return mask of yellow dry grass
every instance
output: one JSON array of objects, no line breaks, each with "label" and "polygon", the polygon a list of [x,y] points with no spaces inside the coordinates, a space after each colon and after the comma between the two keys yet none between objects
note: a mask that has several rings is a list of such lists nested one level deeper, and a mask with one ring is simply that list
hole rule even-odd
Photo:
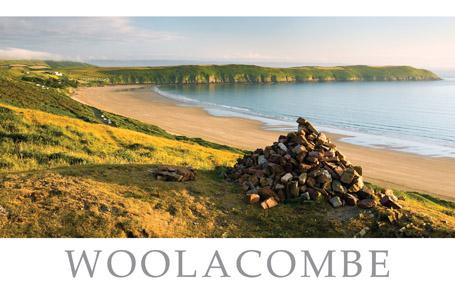
[{"label": "yellow dry grass", "polygon": [[210,169],[217,166],[232,165],[239,155],[232,152],[206,147],[196,144],[154,136],[101,124],[94,124],[68,117],[56,115],[34,110],[17,108],[12,106],[0,105],[10,110],[12,116],[0,125],[6,135],[0,148],[0,160],[9,165],[4,165],[3,171],[21,171],[33,169],[57,167],[78,164],[100,164],[151,163],[156,164],[163,163],[175,165],[188,165],[200,169]]}]

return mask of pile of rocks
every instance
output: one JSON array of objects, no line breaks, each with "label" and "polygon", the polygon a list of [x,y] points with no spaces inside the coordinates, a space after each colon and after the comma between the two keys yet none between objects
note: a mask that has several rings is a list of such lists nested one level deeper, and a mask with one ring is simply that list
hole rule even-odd
[{"label": "pile of rocks", "polygon": [[309,122],[302,118],[298,118],[298,132],[291,132],[284,136],[280,136],[274,144],[255,151],[238,160],[235,166],[228,173],[229,180],[240,182],[249,203],[260,203],[264,209],[272,208],[280,202],[295,202],[309,200],[316,200],[322,197],[326,198],[332,206],[336,208],[347,205],[368,209],[376,206],[379,200],[382,205],[393,208],[402,208],[390,189],[383,192],[376,192],[370,187],[364,185],[361,167],[352,165],[330,140],[327,136],[320,132]]},{"label": "pile of rocks", "polygon": [[150,169],[150,174],[155,178],[158,180],[167,181],[179,182],[190,181],[195,180],[195,171],[190,167],[167,166],[160,166],[156,168],[151,170]]}]

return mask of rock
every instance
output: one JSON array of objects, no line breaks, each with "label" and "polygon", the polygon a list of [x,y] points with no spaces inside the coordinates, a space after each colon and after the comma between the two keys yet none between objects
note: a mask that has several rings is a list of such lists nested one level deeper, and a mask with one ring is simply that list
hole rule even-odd
[{"label": "rock", "polygon": [[313,190],[311,191],[309,191],[309,193],[311,200],[317,201],[315,200],[317,200],[321,197],[321,193],[319,191]]},{"label": "rock", "polygon": [[355,206],[357,204],[358,200],[358,198],[351,194],[345,194],[344,193],[343,198],[345,201],[347,205],[351,206]]},{"label": "rock", "polygon": [[382,193],[386,196],[394,196],[394,194],[393,190],[389,189],[384,189]]},{"label": "rock", "polygon": [[285,188],[285,186],[283,184],[279,183],[275,185],[275,189],[278,190],[284,190]]},{"label": "rock", "polygon": [[265,156],[263,155],[259,155],[258,158],[258,165],[262,166],[263,165],[267,164],[267,160]]},{"label": "rock", "polygon": [[248,196],[247,194],[247,199],[248,203],[252,204],[257,203],[260,201],[260,196],[257,194],[249,194]]},{"label": "rock", "polygon": [[267,199],[272,197],[276,199],[279,199],[279,197],[276,192],[269,187],[266,187],[259,189],[257,193],[263,198],[261,199]]},{"label": "rock", "polygon": [[309,187],[315,187],[316,185],[316,180],[314,178],[310,177],[308,177],[306,183]]},{"label": "rock", "polygon": [[324,154],[324,158],[329,159],[331,159],[335,157],[335,153],[334,152],[329,150],[330,151],[325,151]]},{"label": "rock", "polygon": [[268,199],[264,201],[261,203],[261,207],[264,209],[269,209],[274,207],[278,205],[278,202],[274,199],[276,198],[268,198]]},{"label": "rock", "polygon": [[292,151],[297,155],[299,155],[306,154],[307,152],[306,148],[302,145],[301,146],[300,144],[296,146]]},{"label": "rock", "polygon": [[297,198],[299,195],[299,191],[298,182],[296,181],[290,181],[287,185],[287,192],[291,199],[292,198]]},{"label": "rock", "polygon": [[160,166],[156,168],[151,170],[150,171],[151,175],[157,179],[157,180],[170,181],[182,182],[195,180],[195,174],[194,170],[190,167],[165,166]]},{"label": "rock", "polygon": [[318,139],[321,143],[325,143],[328,142],[328,139],[324,133],[319,133],[318,135]]},{"label": "rock", "polygon": [[296,121],[299,125],[306,126],[307,122],[304,118],[300,117],[296,120]]},{"label": "rock", "polygon": [[385,212],[381,215],[381,219],[386,221],[390,223],[390,224],[394,224],[397,220],[397,214],[396,214],[392,211],[391,210],[387,210],[387,212]]},{"label": "rock", "polygon": [[303,192],[301,196],[303,200],[310,200],[310,196],[309,192]]},{"label": "rock", "polygon": [[282,151],[287,152],[288,150],[286,146],[287,145],[285,145],[282,143],[278,143],[278,146]]},{"label": "rock", "polygon": [[334,172],[340,176],[344,173],[344,169],[340,166],[337,166],[332,170],[336,171]]},{"label": "rock", "polygon": [[360,208],[365,209],[370,209],[376,206],[377,204],[375,200],[373,199],[364,199],[357,202],[357,206]]},{"label": "rock", "polygon": [[251,176],[250,175],[249,181],[253,186],[257,186],[259,183],[259,178],[255,175]]},{"label": "rock", "polygon": [[183,176],[180,175],[174,172],[163,172],[163,171],[158,174],[162,177],[162,180],[166,181],[170,181],[179,182],[183,181]]},{"label": "rock", "polygon": [[345,156],[341,153],[342,152],[336,151],[336,156],[341,160],[339,161],[344,161],[345,160]]},{"label": "rock", "polygon": [[339,193],[343,194],[347,193],[347,191],[345,187],[344,187],[340,181],[336,180],[333,181],[331,186],[333,191]]},{"label": "rock", "polygon": [[363,175],[363,171],[361,166],[353,166],[354,170],[361,176]]},{"label": "rock", "polygon": [[309,151],[306,157],[307,162],[315,163],[323,159],[324,156],[322,152],[318,151]]},{"label": "rock", "polygon": [[265,187],[270,185],[268,179],[264,177],[261,177],[259,180],[259,184],[261,187]]},{"label": "rock", "polygon": [[329,199],[330,204],[335,208],[341,207],[343,205],[341,200],[340,197],[336,196]]},{"label": "rock", "polygon": [[386,196],[382,197],[380,201],[381,205],[382,205],[389,208],[400,209],[403,207],[398,203],[398,199],[393,195],[384,195]]},{"label": "rock", "polygon": [[290,173],[286,173],[286,174],[282,176],[280,180],[281,180],[282,183],[286,183],[293,178],[293,175]]},{"label": "rock", "polygon": [[348,190],[350,193],[354,193],[360,191],[364,186],[363,178],[360,176],[356,176],[358,177],[355,177],[351,185]]},{"label": "rock", "polygon": [[309,122],[307,120],[306,125],[307,129],[311,132],[317,134],[318,132],[316,128]]},{"label": "rock", "polygon": [[[252,201],[258,198],[252,194],[259,195],[263,207],[268,208],[280,202],[298,202],[310,199],[315,200],[323,199],[329,201],[334,207],[357,204],[361,207],[371,207],[375,205],[374,192],[370,195],[368,189],[364,186],[361,167],[352,165],[324,133],[320,133],[313,125],[303,118],[298,118],[298,131],[290,132],[286,135],[281,135],[276,142],[262,149],[257,149],[252,153],[245,154],[243,158],[238,159],[234,167],[227,172],[226,177],[229,181],[237,181],[248,194]],[[362,203],[357,199],[371,199]],[[176,169],[168,173],[177,173]],[[266,204],[271,202],[271,206]]]},{"label": "rock", "polygon": [[357,173],[356,172],[351,166],[350,168],[348,168],[342,173],[340,181],[346,184],[351,184],[355,177]]},{"label": "rock", "polygon": [[318,177],[318,182],[322,184],[330,183],[332,180],[332,178],[330,174],[327,170],[323,169],[322,171],[321,169],[321,173]]},{"label": "rock", "polygon": [[359,198],[359,199],[363,200],[364,199],[374,199],[375,194],[373,189],[370,187],[364,186],[361,190],[356,193]]},{"label": "rock", "polygon": [[306,183],[307,177],[307,173],[301,173],[298,178],[299,185],[303,185],[302,186]]}]

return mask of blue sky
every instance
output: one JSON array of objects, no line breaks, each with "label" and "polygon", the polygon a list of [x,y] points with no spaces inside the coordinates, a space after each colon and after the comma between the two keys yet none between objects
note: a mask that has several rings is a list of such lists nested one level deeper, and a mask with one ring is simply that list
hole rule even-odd
[{"label": "blue sky", "polygon": [[172,60],[208,63],[247,63],[284,65],[313,64],[327,65],[336,64],[401,65],[411,65],[427,68],[455,68],[455,18],[374,18],[368,17],[352,18],[342,17],[320,18],[311,17],[295,18],[269,17],[228,18],[210,17],[204,18],[184,17],[178,18],[160,17],[138,18],[12,18],[0,17],[0,58],[38,58],[69,59],[86,61],[107,59],[122,60]]}]

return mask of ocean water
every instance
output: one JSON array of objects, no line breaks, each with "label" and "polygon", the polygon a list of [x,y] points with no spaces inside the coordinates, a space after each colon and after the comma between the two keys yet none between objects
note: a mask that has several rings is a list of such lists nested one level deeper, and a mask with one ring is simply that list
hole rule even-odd
[{"label": "ocean water", "polygon": [[346,135],[341,141],[369,147],[390,149],[434,157],[446,157],[455,158],[455,77],[450,74],[440,81],[402,82],[348,82],[269,84],[229,84],[207,85],[167,86],[154,87],[156,91],[185,105],[201,106],[211,114],[222,116],[237,116],[261,121],[268,130],[293,130],[297,127],[295,121],[300,115],[312,122],[320,129],[324,131]]}]

